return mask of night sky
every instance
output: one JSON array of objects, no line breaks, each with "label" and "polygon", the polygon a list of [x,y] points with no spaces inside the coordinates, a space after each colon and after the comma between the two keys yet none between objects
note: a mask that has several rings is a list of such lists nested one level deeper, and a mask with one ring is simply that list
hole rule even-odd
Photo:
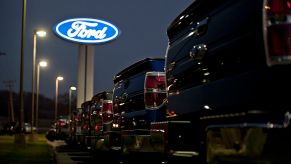
[{"label": "night sky", "polygon": [[[167,46],[167,41],[166,31],[168,26],[178,15],[184,9],[194,1],[192,0],[102,0],[27,0],[26,30],[24,59],[24,92],[31,92],[32,68],[33,31],[40,28],[47,30],[47,36],[44,38],[37,38],[37,62],[41,59],[46,59],[49,66],[40,70],[40,94],[53,99],[55,92],[55,80],[58,75],[62,75],[64,79],[59,85],[59,95],[68,92],[70,85],[77,85],[78,49],[78,44],[66,41],[55,35],[52,28],[58,23],[66,19],[73,18],[92,18],[104,20],[110,22],[119,28],[121,32],[120,36],[113,41],[103,44],[99,44],[95,46],[94,67],[94,94],[106,90],[112,90],[113,86],[113,76],[120,71],[130,65],[138,61],[147,57],[164,57]],[[3,81],[15,80],[13,91],[19,92],[21,34],[22,0],[0,0],[0,68],[1,72],[0,77],[0,90],[7,89]]]}]

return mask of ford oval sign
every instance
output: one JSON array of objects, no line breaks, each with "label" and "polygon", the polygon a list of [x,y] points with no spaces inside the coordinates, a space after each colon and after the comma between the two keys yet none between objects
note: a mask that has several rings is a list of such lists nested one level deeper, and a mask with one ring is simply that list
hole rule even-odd
[{"label": "ford oval sign", "polygon": [[102,20],[87,18],[76,18],[72,19],[69,19],[61,22],[57,24],[54,28],[54,32],[61,37],[68,40],[75,42],[89,44],[95,44],[102,43],[110,41],[114,39],[119,35],[119,31],[117,27],[110,23]]}]

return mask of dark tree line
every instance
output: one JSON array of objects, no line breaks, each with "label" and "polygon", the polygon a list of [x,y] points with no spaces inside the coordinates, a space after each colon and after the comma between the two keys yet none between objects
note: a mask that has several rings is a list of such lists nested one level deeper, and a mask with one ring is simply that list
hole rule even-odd
[{"label": "dark tree line", "polygon": [[[54,119],[55,106],[55,102],[54,99],[48,98],[40,94],[39,97],[39,119],[43,118],[46,119]],[[8,90],[0,90],[0,116],[5,117],[10,117],[11,119],[11,108],[9,94],[10,94]],[[58,97],[58,115],[68,115],[69,107],[69,93],[63,93],[65,94],[60,94]],[[24,121],[27,122],[31,120],[31,112],[32,100],[32,96],[31,92],[24,92]],[[19,94],[14,92],[12,94],[12,101],[14,112],[14,117],[17,121],[17,119],[19,115]],[[72,108],[73,110],[76,106],[76,96],[72,95],[71,99],[72,103]]]}]

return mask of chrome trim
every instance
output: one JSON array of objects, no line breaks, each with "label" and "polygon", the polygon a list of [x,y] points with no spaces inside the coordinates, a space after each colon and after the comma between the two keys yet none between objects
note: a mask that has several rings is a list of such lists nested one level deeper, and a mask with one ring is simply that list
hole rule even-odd
[{"label": "chrome trim", "polygon": [[266,123],[249,123],[245,122],[247,123],[235,124],[224,124],[210,125],[206,127],[206,130],[213,128],[268,128],[266,129],[275,128],[284,128],[284,126],[280,124]]}]

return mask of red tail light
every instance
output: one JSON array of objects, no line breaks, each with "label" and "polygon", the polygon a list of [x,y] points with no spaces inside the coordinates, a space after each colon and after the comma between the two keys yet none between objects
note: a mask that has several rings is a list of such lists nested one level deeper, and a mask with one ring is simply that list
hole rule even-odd
[{"label": "red tail light", "polygon": [[67,120],[59,119],[57,122],[57,126],[62,127],[66,126],[67,124],[68,126],[68,121]]},{"label": "red tail light", "polygon": [[148,109],[157,109],[163,102],[163,101],[166,97],[165,75],[165,73],[163,72],[147,72],[146,74],[144,86],[144,97],[145,107]]},{"label": "red tail light", "polygon": [[102,126],[98,125],[94,125],[96,126],[94,128],[96,133],[100,132],[102,130]]},{"label": "red tail light", "polygon": [[291,6],[291,0],[265,0],[264,20],[265,32],[265,38],[266,42],[265,42],[267,58],[267,62],[269,66],[277,64],[290,64],[291,62]]},{"label": "red tail light", "polygon": [[112,100],[103,100],[102,111],[102,120],[104,124],[107,124],[112,122],[113,120],[113,109]]}]

